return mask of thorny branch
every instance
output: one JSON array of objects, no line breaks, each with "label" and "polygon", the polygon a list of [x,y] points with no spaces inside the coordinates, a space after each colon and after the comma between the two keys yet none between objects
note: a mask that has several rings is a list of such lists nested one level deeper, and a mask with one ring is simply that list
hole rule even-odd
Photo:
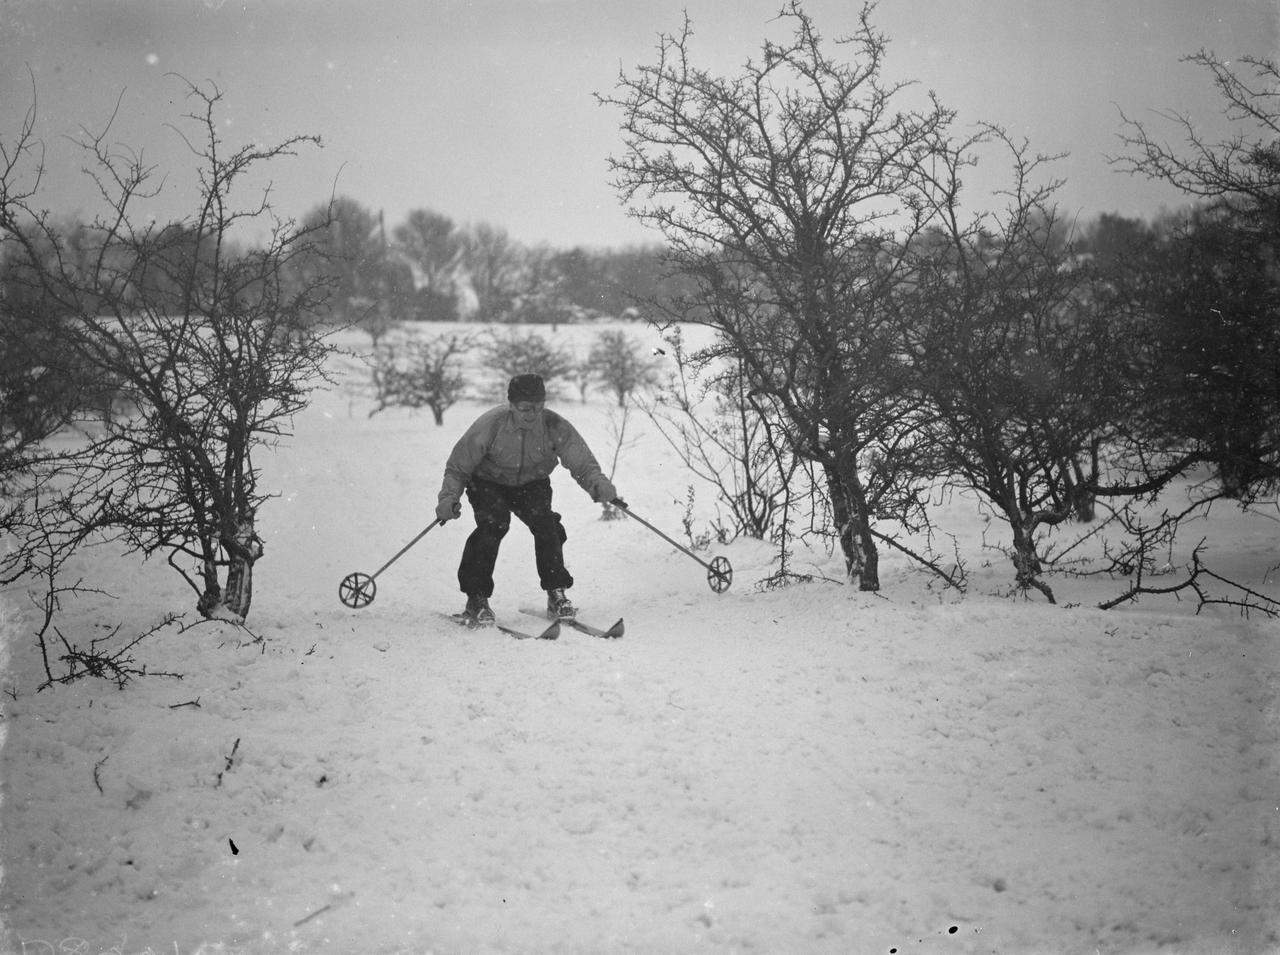
[{"label": "thorny branch", "polygon": [[[1193,552],[1187,575],[1181,582],[1164,586],[1150,586],[1141,574],[1137,576],[1133,585],[1124,593],[1111,600],[1099,604],[1099,609],[1107,610],[1145,595],[1179,595],[1187,590],[1195,594],[1198,601],[1197,614],[1206,607],[1216,605],[1236,607],[1244,617],[1255,611],[1271,618],[1280,616],[1280,602],[1268,596],[1222,576],[1210,570],[1203,564],[1200,555],[1205,543],[1203,539]],[[1229,590],[1230,596],[1216,596],[1207,589],[1202,578],[1224,584]]]}]

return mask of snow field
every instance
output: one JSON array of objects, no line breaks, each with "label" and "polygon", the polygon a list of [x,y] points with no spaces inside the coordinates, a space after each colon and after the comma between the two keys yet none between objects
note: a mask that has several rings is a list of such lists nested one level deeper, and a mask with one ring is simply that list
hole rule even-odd
[{"label": "snow field", "polygon": [[[78,938],[83,952],[670,953],[1254,953],[1280,949],[1277,622],[1166,601],[1104,613],[1090,608],[1123,584],[1089,578],[1054,580],[1064,607],[992,596],[1008,587],[1008,563],[982,546],[998,534],[959,499],[941,511],[974,573],[968,597],[941,593],[887,552],[881,595],[821,582],[764,593],[751,586],[772,571],[769,547],[747,540],[710,551],[733,560],[734,588],[715,596],[701,568],[632,521],[608,522],[562,471],[554,479],[583,618],[604,626],[625,613],[627,636],[606,642],[569,630],[555,644],[466,631],[437,616],[462,605],[453,575],[470,516],[433,531],[379,578],[375,603],[355,612],[337,602],[337,582],[349,571],[373,572],[431,520],[444,455],[483,401],[456,406],[438,430],[425,412],[366,415],[362,398],[343,390],[319,396],[290,441],[261,462],[279,497],[265,507],[251,631],[195,621],[192,596],[170,570],[94,549],[80,558],[85,579],[116,596],[69,602],[61,628],[82,643],[122,623],[122,635],[151,627],[170,610],[188,615],[138,648],[148,668],[184,676],[138,678],[123,691],[92,681],[34,694],[40,675],[25,596],[4,594],[9,668],[4,693],[4,941],[12,952],[52,951]],[[616,485],[637,512],[678,538],[688,473],[643,421],[637,446],[624,452]],[[1215,511],[1210,559],[1227,574],[1275,596],[1280,549],[1274,518],[1246,518]],[[539,600],[528,533],[515,522],[499,561],[495,610],[528,626],[516,609]],[[608,401],[554,402],[606,458]],[[838,559],[803,551],[795,568],[839,578]]]}]

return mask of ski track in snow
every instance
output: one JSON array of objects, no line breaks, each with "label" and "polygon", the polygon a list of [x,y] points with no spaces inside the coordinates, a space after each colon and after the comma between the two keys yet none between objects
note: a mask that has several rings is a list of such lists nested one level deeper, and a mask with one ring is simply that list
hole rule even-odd
[{"label": "ski track in snow", "polygon": [[[25,596],[6,594],[7,673],[4,697],[4,942],[12,952],[87,952],[584,953],[1251,953],[1280,950],[1280,813],[1277,621],[1156,600],[1109,613],[1088,609],[1122,583],[1055,577],[1063,607],[990,596],[1008,586],[1008,561],[981,548],[982,521],[960,502],[939,515],[964,542],[974,579],[965,599],[939,593],[888,552],[879,596],[822,581],[763,593],[751,585],[771,572],[769,547],[747,540],[711,550],[734,561],[733,590],[712,595],[702,569],[632,521],[608,522],[561,470],[554,479],[582,618],[605,627],[625,613],[628,635],[610,642],[566,629],[554,644],[463,630],[435,615],[461,606],[453,574],[470,517],[434,530],[380,578],[375,603],[356,612],[337,603],[337,582],[351,570],[373,571],[431,520],[443,457],[482,402],[453,407],[438,430],[427,415],[389,412],[368,420],[358,398],[321,394],[290,442],[260,463],[280,498],[266,504],[251,634],[219,622],[164,630],[137,649],[138,663],[184,676],[138,678],[123,691],[96,680],[34,694],[41,675]],[[74,641],[139,632],[194,600],[170,569],[95,549],[78,559],[86,580],[118,597],[70,603],[59,626]],[[617,486],[636,511],[674,535],[690,478],[650,427],[633,423],[642,445],[623,452]],[[1280,549],[1276,520],[1215,512],[1210,565],[1275,596]],[[494,608],[521,626],[517,608],[538,599],[528,532],[516,522],[501,555]],[[607,459],[607,403],[555,402]],[[797,568],[839,577],[838,561],[800,549]]]}]

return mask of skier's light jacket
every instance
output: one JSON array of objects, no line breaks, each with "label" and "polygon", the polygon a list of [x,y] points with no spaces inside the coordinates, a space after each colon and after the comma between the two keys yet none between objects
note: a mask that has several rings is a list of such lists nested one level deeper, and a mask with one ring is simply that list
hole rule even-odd
[{"label": "skier's light jacket", "polygon": [[517,486],[548,477],[559,463],[563,464],[577,483],[594,497],[598,483],[607,481],[596,459],[576,429],[565,418],[546,409],[530,427],[522,428],[509,406],[502,405],[482,414],[459,439],[447,460],[438,502],[457,503],[472,477],[508,486]]}]

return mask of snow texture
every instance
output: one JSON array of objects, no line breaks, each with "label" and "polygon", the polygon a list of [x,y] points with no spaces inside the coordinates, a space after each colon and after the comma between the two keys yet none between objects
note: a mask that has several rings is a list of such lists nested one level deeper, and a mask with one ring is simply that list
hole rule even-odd
[{"label": "snow texture", "polygon": [[[149,670],[183,674],[138,678],[121,691],[100,680],[41,691],[31,606],[21,589],[4,593],[3,950],[18,953],[718,953],[1255,953],[1280,950],[1280,660],[1276,620],[1166,599],[1104,613],[1090,607],[1123,589],[1123,580],[1054,577],[1061,606],[1003,596],[1012,574],[997,527],[961,498],[937,514],[973,570],[969,595],[946,593],[887,551],[880,595],[824,580],[763,593],[752,586],[772,571],[768,546],[745,540],[710,550],[734,562],[734,588],[717,597],[700,567],[633,521],[608,521],[561,470],[554,479],[582,616],[604,627],[625,613],[627,636],[610,642],[566,629],[555,643],[459,629],[436,613],[462,607],[453,574],[471,516],[435,529],[379,578],[375,603],[350,611],[336,597],[343,575],[376,569],[431,520],[445,455],[484,400],[453,407],[440,429],[423,413],[366,414],[370,404],[349,381],[300,416],[295,437],[259,462],[279,496],[264,508],[250,632],[224,622],[196,622],[194,596],[159,558],[147,565],[106,548],[85,552],[74,570],[115,597],[69,600],[58,627],[82,645],[122,624],[121,639],[185,612],[136,651]],[[636,512],[677,536],[690,476],[644,419],[633,420],[615,483]],[[1220,572],[1277,597],[1280,531],[1274,504],[1251,516],[1220,507],[1205,524],[1207,562]],[[495,610],[510,617],[539,598],[528,533],[516,522],[500,555]],[[607,461],[610,397],[552,399]],[[839,560],[817,551],[798,554],[799,570],[839,579]],[[585,350],[591,329],[559,330]],[[702,520],[711,516],[711,490],[698,488]]]}]

